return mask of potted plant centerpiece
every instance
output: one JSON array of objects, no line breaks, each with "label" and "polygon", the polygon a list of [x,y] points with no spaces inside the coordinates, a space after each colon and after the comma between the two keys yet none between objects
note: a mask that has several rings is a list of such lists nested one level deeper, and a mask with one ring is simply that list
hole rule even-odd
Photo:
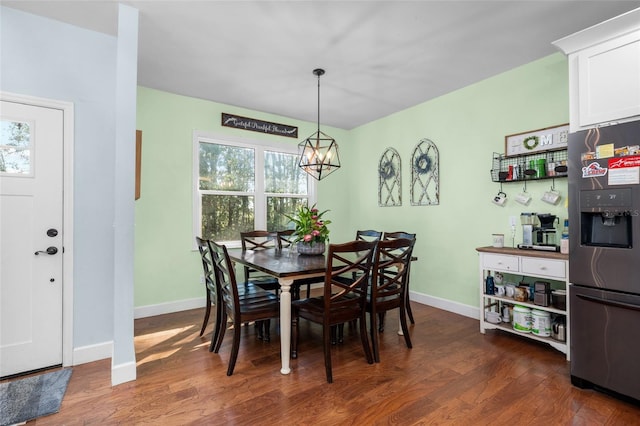
[{"label": "potted plant centerpiece", "polygon": [[294,237],[293,242],[297,243],[297,247],[298,253],[303,254],[312,255],[323,254],[325,250],[325,243],[328,239],[329,233],[330,232],[327,226],[332,222],[329,220],[324,220],[322,217],[328,210],[321,212],[317,209],[315,204],[310,208],[305,205],[298,208],[294,216],[285,215],[295,226]]}]

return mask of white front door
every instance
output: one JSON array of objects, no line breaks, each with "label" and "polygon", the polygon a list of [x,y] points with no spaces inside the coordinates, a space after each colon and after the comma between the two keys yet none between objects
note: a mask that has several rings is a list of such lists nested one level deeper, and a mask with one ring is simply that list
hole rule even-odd
[{"label": "white front door", "polygon": [[2,100],[0,106],[0,377],[62,364],[63,358],[63,246],[63,110]]}]

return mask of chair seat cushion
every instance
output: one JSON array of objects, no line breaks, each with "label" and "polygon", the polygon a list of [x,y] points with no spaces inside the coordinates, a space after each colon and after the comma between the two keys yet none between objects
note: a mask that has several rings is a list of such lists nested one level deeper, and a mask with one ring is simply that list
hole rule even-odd
[{"label": "chair seat cushion", "polygon": [[275,313],[279,312],[279,303],[276,295],[268,291],[263,290],[259,288],[253,288],[251,292],[246,292],[240,296],[239,304],[241,313],[243,314],[257,314],[261,312],[268,313]]},{"label": "chair seat cushion", "polygon": [[[299,316],[312,321],[322,323],[322,319],[324,314],[324,296],[320,296],[300,300],[292,301],[292,306]],[[353,318],[359,317],[361,312],[358,306],[353,304],[347,305],[332,305],[329,316],[329,324],[340,324]]]}]

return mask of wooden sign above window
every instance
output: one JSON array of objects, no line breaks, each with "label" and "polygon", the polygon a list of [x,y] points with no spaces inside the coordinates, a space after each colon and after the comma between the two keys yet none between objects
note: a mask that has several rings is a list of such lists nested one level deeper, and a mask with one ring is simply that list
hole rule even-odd
[{"label": "wooden sign above window", "polygon": [[225,113],[221,113],[222,118],[221,122],[222,126],[229,127],[281,136],[294,138],[298,138],[298,128],[293,126],[259,120]]}]

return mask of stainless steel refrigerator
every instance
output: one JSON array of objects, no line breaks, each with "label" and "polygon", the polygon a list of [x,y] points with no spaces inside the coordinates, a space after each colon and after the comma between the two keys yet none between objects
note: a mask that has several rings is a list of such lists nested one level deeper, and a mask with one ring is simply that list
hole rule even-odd
[{"label": "stainless steel refrigerator", "polygon": [[570,282],[571,380],[574,385],[583,388],[592,387],[640,402],[640,120],[570,134],[568,146],[569,166],[569,225],[570,231],[569,276]]}]

